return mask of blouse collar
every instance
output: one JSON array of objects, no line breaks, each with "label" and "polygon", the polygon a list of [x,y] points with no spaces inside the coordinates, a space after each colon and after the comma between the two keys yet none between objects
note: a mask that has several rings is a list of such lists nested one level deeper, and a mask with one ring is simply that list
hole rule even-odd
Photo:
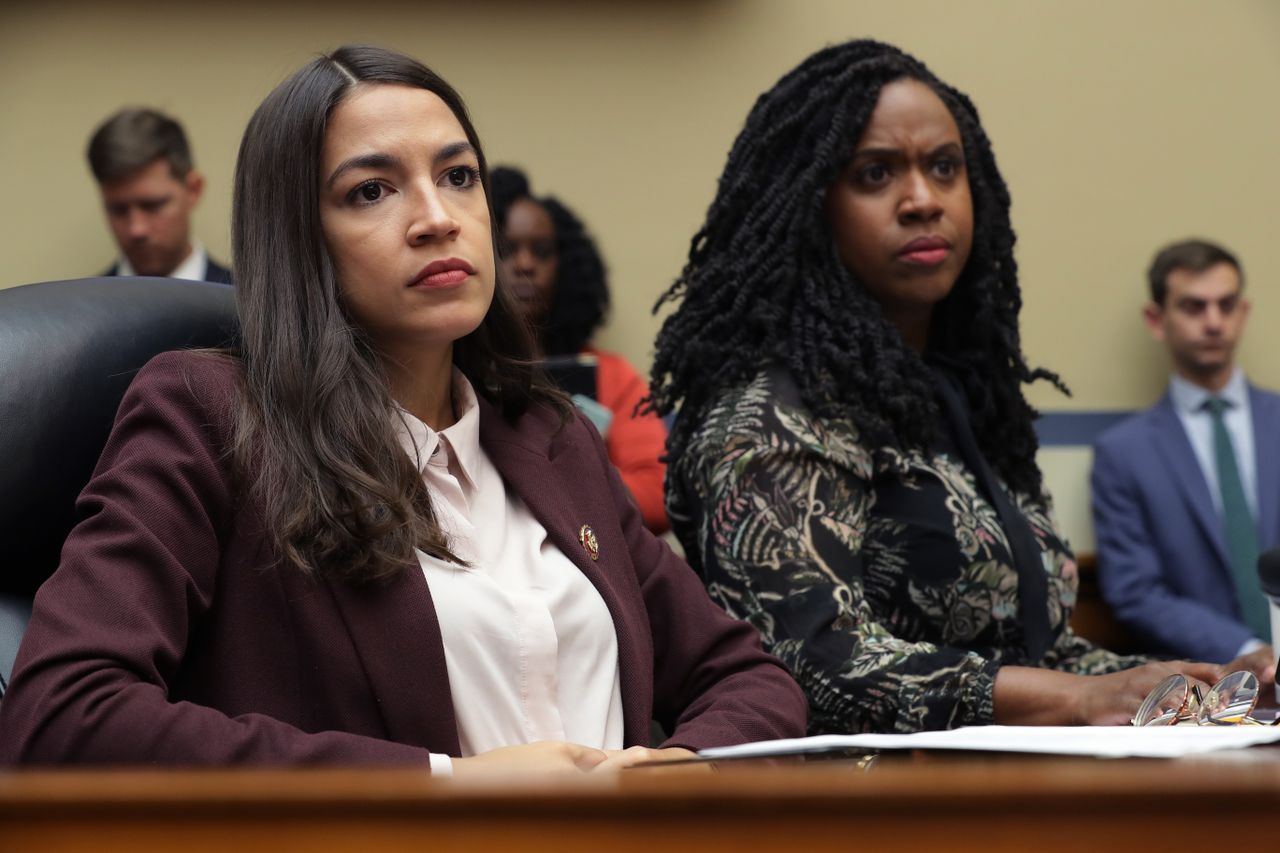
[{"label": "blouse collar", "polygon": [[453,407],[458,419],[444,430],[437,431],[415,416],[397,405],[395,423],[396,432],[402,447],[421,473],[425,473],[426,466],[437,460],[447,465],[449,455],[456,461],[461,473],[473,489],[478,481],[477,476],[481,451],[479,431],[480,413],[474,388],[463,373],[454,367],[452,373]]}]

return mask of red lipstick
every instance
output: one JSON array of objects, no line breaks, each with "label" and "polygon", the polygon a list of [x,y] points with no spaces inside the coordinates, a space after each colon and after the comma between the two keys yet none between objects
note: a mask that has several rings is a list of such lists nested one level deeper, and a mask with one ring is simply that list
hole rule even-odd
[{"label": "red lipstick", "polygon": [[460,284],[469,276],[476,273],[475,268],[467,261],[457,258],[449,258],[432,262],[425,267],[409,282],[408,286],[413,287],[440,288]]}]

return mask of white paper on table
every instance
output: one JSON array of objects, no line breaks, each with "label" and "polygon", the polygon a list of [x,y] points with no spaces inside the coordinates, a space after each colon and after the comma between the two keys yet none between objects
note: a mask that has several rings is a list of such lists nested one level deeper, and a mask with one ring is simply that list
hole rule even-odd
[{"label": "white paper on table", "polygon": [[764,757],[849,750],[939,749],[1113,757],[1173,758],[1221,750],[1236,749],[1280,741],[1280,726],[1266,726],[1064,727],[996,726],[992,725],[942,731],[892,735],[875,734],[829,735],[769,741],[699,750],[698,756],[709,759]]}]

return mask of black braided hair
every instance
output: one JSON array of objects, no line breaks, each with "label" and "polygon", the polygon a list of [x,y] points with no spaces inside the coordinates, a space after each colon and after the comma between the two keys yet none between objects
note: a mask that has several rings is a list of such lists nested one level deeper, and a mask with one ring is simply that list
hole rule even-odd
[{"label": "black braided hair", "polygon": [[[494,211],[500,234],[505,229],[507,216],[512,205],[522,199],[541,205],[551,217],[555,233],[558,256],[558,272],[544,326],[536,330],[544,353],[549,356],[577,354],[587,345],[606,317],[610,300],[605,266],[593,239],[574,213],[553,196],[533,196],[525,173],[511,167],[499,166],[492,173]],[[501,251],[506,252],[505,241],[500,239]]]},{"label": "black braided hair", "polygon": [[840,259],[824,211],[824,196],[850,159],[885,84],[905,78],[918,80],[936,92],[954,117],[961,133],[974,209],[974,238],[970,257],[952,292],[935,307],[927,351],[945,360],[966,393],[979,446],[1002,478],[1014,489],[1038,496],[1042,479],[1035,462],[1034,410],[1024,398],[1021,384],[1044,378],[1066,392],[1056,373],[1028,367],[1021,350],[1017,319],[1021,303],[1009,216],[1010,198],[974,105],[967,96],[937,79],[921,62],[892,46],[865,39],[828,47],[809,57],[757,100],[733,146],[704,223],[691,242],[688,260],[680,276],[656,304],[679,303],[659,332],[651,378],[653,407],[662,415],[680,409],[668,443],[669,462],[675,463],[686,449],[707,408],[722,389],[749,381],[767,362],[787,367],[808,407],[820,417],[851,419],[881,466],[889,463],[889,450],[925,449],[934,441],[938,420],[933,383],[923,358],[908,347],[871,296]]}]

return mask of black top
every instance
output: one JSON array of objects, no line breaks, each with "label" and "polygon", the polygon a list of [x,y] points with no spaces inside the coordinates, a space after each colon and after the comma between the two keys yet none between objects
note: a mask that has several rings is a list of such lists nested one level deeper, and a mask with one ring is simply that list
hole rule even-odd
[{"label": "black top", "polygon": [[[231,285],[234,283],[231,270],[219,264],[210,256],[206,255],[206,266],[203,280],[208,282]],[[102,275],[108,277],[114,277],[119,275],[119,263],[114,263]]]},{"label": "black top", "polygon": [[945,427],[931,452],[891,453],[889,468],[879,470],[851,422],[818,419],[803,406],[793,381],[783,370],[766,370],[746,386],[723,392],[683,456],[668,468],[668,507],[673,527],[716,600],[730,612],[757,625],[769,649],[787,662],[811,699],[811,732],[906,732],[992,723],[994,673],[1004,664],[1034,665],[1082,674],[1096,674],[1131,667],[1143,659],[1118,657],[1073,634],[1067,624],[1076,596],[1077,568],[1071,551],[1057,530],[1048,496],[1011,493],[997,479],[996,486],[1030,532],[1033,563],[1042,574],[1029,602],[1048,615],[1042,654],[1029,658],[1027,627],[1020,616],[1022,583],[999,515]]}]

